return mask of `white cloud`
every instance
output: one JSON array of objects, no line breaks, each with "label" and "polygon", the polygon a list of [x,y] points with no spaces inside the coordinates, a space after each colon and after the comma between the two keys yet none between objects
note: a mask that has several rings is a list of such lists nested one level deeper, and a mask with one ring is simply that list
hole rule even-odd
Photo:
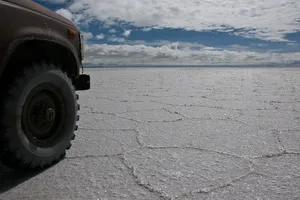
[{"label": "white cloud", "polygon": [[116,33],[116,30],[115,29],[111,29],[110,28],[109,33]]},{"label": "white cloud", "polygon": [[238,51],[249,50],[249,48],[250,47],[241,45],[235,44],[231,45],[230,46],[229,44],[228,49]]},{"label": "white cloud", "polygon": [[123,36],[128,37],[130,36],[131,32],[131,30],[125,30],[123,34]]},{"label": "white cloud", "polygon": [[153,28],[149,27],[144,27],[142,30],[142,31],[147,32],[151,30]]},{"label": "white cloud", "polygon": [[100,35],[96,35],[96,39],[101,40],[105,38],[105,35],[103,34],[98,34]]},{"label": "white cloud", "polygon": [[265,44],[253,44],[259,47],[267,47],[269,45]]},{"label": "white cloud", "polygon": [[187,49],[198,48],[196,49],[205,48],[210,48],[206,46],[198,43],[184,42],[172,42],[165,40],[161,40],[148,42],[143,40],[129,40],[125,42],[127,43],[125,44],[132,45],[143,45],[155,47],[163,46],[167,46],[171,48],[183,49]]},{"label": "white cloud", "polygon": [[73,21],[73,17],[75,17],[73,15],[69,10],[65,9],[60,9],[55,12],[57,13],[71,21]]},{"label": "white cloud", "polygon": [[165,65],[163,64],[172,65],[214,65],[223,64],[234,65],[257,64],[271,64],[275,63],[282,64],[287,64],[295,61],[299,61],[300,56],[300,52],[296,53],[278,53],[266,52],[266,53],[246,51],[240,51],[217,49],[210,47],[205,47],[198,50],[193,50],[186,48],[182,49],[178,49],[174,43],[170,45],[163,45],[158,47],[154,47],[143,45],[117,45],[97,44],[87,45],[86,50],[84,63],[87,64],[98,65],[102,64],[115,65],[141,65],[145,64],[154,65]]},{"label": "white cloud", "polygon": [[109,37],[108,40],[114,42],[122,43],[126,41],[125,39],[120,37],[112,36],[113,37]]},{"label": "white cloud", "polygon": [[82,34],[85,41],[90,40],[88,39],[93,39],[94,37],[92,33],[91,32],[87,32],[81,31],[81,35]]},{"label": "white cloud", "polygon": [[77,12],[81,11],[87,20],[94,19],[102,21],[118,20],[125,21],[137,26],[151,27],[155,26],[158,27],[181,28],[188,30],[195,30],[199,31],[214,30],[238,29],[241,31],[235,34],[247,37],[255,37],[260,39],[276,41],[284,41],[284,34],[292,32],[300,29],[299,21],[300,9],[300,1],[296,0],[212,0],[208,1],[196,0],[190,0],[186,1],[180,0],[133,0],[129,1],[113,0],[75,0],[69,9],[73,12]]},{"label": "white cloud", "polygon": [[286,44],[289,46],[298,46],[300,44],[291,42]]}]

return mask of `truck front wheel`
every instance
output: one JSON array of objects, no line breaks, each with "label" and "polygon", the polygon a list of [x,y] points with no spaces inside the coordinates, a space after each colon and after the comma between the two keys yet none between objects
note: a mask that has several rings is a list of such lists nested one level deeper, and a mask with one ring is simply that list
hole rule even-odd
[{"label": "truck front wheel", "polygon": [[75,137],[74,132],[77,128],[76,122],[79,118],[77,114],[79,107],[77,103],[78,97],[75,93],[72,83],[68,76],[58,67],[52,64],[40,63],[27,67],[13,79],[3,94],[1,102],[0,133],[0,158],[3,164],[15,168],[26,168],[33,169],[46,167],[60,160],[65,156],[66,150],[71,147],[71,142]]}]

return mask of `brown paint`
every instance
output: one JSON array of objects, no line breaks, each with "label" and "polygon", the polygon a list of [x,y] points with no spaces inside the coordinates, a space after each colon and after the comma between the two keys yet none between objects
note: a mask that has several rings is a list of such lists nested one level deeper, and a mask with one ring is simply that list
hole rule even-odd
[{"label": "brown paint", "polygon": [[[74,35],[75,32],[79,34],[79,31],[73,23],[67,19],[31,0],[0,0],[0,77],[11,55],[18,45],[25,41],[34,40],[42,40],[56,43],[68,49],[75,59],[77,64],[76,67],[79,75],[79,69],[82,64],[81,63],[82,57],[80,49],[80,38],[78,34]],[[72,30],[71,37],[68,36],[68,30]]]}]

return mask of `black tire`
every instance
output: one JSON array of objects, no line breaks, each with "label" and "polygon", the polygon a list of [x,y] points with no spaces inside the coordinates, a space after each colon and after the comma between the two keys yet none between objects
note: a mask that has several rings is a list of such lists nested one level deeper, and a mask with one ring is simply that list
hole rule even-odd
[{"label": "black tire", "polygon": [[0,158],[3,164],[13,168],[22,169],[42,169],[58,162],[65,157],[66,152],[71,146],[71,142],[75,137],[74,132],[77,128],[76,121],[80,120],[77,114],[79,107],[77,102],[78,98],[71,81],[65,73],[58,67],[52,64],[44,63],[38,63],[31,66],[27,67],[15,77],[1,96],[0,137]]}]

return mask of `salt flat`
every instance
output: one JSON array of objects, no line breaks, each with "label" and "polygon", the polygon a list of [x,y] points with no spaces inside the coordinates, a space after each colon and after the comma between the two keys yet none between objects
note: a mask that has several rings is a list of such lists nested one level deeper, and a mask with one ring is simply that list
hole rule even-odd
[{"label": "salt flat", "polygon": [[41,173],[20,178],[13,172],[1,172],[0,199],[6,200],[11,199],[42,199],[46,200],[55,199],[67,200],[84,199],[102,200],[123,199],[172,199],[176,200],[197,199],[300,199],[300,68],[115,68],[108,69],[85,69],[91,76],[92,90],[79,92],[81,105],[79,126],[74,143],[65,160]]}]

